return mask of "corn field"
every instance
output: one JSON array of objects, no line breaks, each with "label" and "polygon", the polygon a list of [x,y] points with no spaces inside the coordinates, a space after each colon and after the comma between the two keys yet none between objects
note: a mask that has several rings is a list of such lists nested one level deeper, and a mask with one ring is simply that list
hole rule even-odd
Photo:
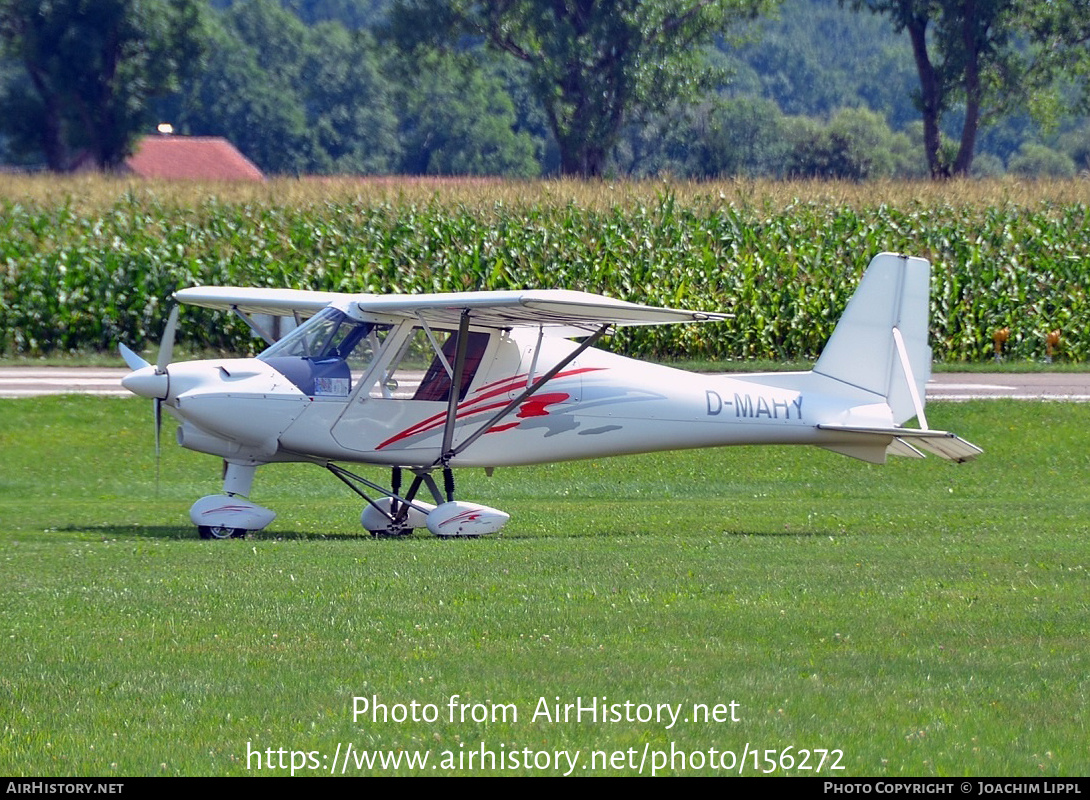
[{"label": "corn field", "polygon": [[[1061,330],[1060,358],[1079,361],[1090,359],[1090,203],[1079,198],[1087,187],[1076,181],[1022,191],[1010,186],[975,191],[972,184],[950,184],[947,191],[910,184],[886,184],[853,191],[851,185],[633,184],[620,187],[539,182],[415,186],[284,182],[251,192],[211,187],[173,188],[84,178],[70,183],[27,179],[0,189],[0,357],[115,350],[118,342],[157,342],[176,289],[199,284],[286,287],[350,292],[403,293],[525,288],[564,288],[596,292],[636,302],[729,312],[736,317],[724,324],[625,329],[610,339],[609,347],[634,356],[734,360],[816,358],[868,261],[878,251],[896,251],[926,257],[933,263],[931,325],[936,359],[974,362],[991,357],[994,331],[1010,328],[1009,358],[1042,358],[1048,331]],[[251,352],[259,345],[240,322],[186,308],[179,338],[191,348]]]}]

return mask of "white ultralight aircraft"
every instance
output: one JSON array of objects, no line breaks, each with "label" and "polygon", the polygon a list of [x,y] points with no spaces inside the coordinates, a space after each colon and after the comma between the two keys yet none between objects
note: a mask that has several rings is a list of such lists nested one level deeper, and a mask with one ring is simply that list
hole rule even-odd
[{"label": "white ultralight aircraft", "polygon": [[[712,376],[645,363],[593,349],[594,343],[613,326],[715,322],[730,316],[633,304],[593,294],[561,290],[476,292],[386,296],[293,290],[199,287],[176,292],[177,302],[238,312],[271,346],[255,358],[170,363],[179,307],[172,310],[154,366],[122,344],[122,355],[134,371],[121,382],[132,393],[155,400],[157,439],[162,407],[179,420],[178,444],[225,459],[223,493],[198,499],[189,514],[204,538],[240,537],[269,525],[275,513],[248,500],[257,467],[271,462],[298,461],[323,465],[367,501],[360,522],[375,535],[401,536],[425,526],[437,536],[475,536],[497,532],[509,518],[503,511],[456,499],[452,468],[508,466],[676,449],[759,444],[810,444],[879,464],[890,454],[921,457],[924,451],[961,463],[982,451],[953,434],[928,428],[923,403],[932,358],[928,344],[929,262],[919,258],[883,253],[874,258],[814,368],[807,372]],[[390,467],[393,472],[388,488],[347,471],[345,461]],[[268,334],[254,316],[294,317],[297,327],[279,339]],[[901,427],[915,416],[920,428]]]}]

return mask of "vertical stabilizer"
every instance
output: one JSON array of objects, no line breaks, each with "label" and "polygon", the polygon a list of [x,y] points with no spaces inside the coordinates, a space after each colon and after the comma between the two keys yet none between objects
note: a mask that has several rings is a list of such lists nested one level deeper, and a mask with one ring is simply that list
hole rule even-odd
[{"label": "vertical stabilizer", "polygon": [[928,342],[930,264],[924,259],[882,252],[873,259],[814,368],[814,372],[884,397],[892,410],[894,423],[899,425],[916,415],[922,427],[927,427],[922,407],[926,383],[930,376],[931,352]]}]

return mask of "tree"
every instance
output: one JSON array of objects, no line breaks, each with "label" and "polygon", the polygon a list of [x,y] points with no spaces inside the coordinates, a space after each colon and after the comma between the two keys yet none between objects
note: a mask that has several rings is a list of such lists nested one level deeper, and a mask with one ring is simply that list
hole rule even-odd
[{"label": "tree", "polygon": [[882,177],[901,177],[914,175],[913,160],[909,155],[910,141],[906,134],[892,132],[881,115],[863,108],[841,108],[825,126],[811,119],[795,118],[784,136],[793,144],[787,159],[789,174],[796,177],[813,177],[827,179],[863,180]]},{"label": "tree", "polygon": [[758,95],[774,100],[785,115],[830,118],[839,108],[864,105],[883,114],[891,126],[900,128],[919,117],[910,95],[918,80],[908,43],[894,33],[888,20],[880,16],[857,14],[843,8],[836,0],[783,0],[776,15],[758,21],[756,37],[721,54],[732,64],[735,76],[729,91],[735,95]]},{"label": "tree", "polygon": [[283,4],[305,23],[311,25],[324,21],[336,21],[351,30],[371,29],[380,23],[386,12],[387,0],[284,0]]},{"label": "tree", "polygon": [[[852,0],[853,7],[889,16],[896,30],[909,33],[920,85],[917,101],[924,123],[924,146],[932,178],[969,175],[980,126],[1020,105],[1027,104],[1069,63],[1068,56],[1080,49],[1090,24],[1086,17],[1085,0],[1021,2],[1014,0]],[[943,146],[943,117],[959,104],[963,115],[960,134],[952,148]]]},{"label": "tree", "polygon": [[261,0],[234,6],[221,14],[214,14],[209,20],[210,50],[206,67],[198,77],[186,85],[182,94],[166,106],[168,117],[180,131],[188,134],[224,136],[265,172],[297,174],[308,170],[315,146],[307,122],[305,106],[297,90],[306,29],[297,19],[273,0]]},{"label": "tree", "polygon": [[540,165],[535,157],[536,141],[527,131],[516,131],[515,108],[500,79],[475,65],[465,63],[471,56],[427,52],[416,54],[400,65],[400,134],[404,152],[401,171],[412,174],[453,175],[501,175],[517,177],[532,177],[540,174]]},{"label": "tree", "polygon": [[320,151],[328,158],[328,165],[316,165],[326,172],[337,174],[384,174],[395,170],[400,151],[397,135],[397,119],[393,110],[390,87],[380,73],[374,40],[367,31],[350,31],[338,22],[323,22],[309,30],[310,47],[303,71],[308,117]]},{"label": "tree", "polygon": [[139,133],[150,124],[148,101],[175,89],[179,78],[199,65],[203,44],[199,3],[191,0],[0,0],[0,36],[8,55],[18,60],[25,69],[29,82],[6,96],[14,103],[1,122],[12,135],[16,148],[38,148],[52,171],[67,171],[82,149],[100,169],[115,169],[129,153]]},{"label": "tree", "polygon": [[185,133],[225,136],[265,172],[287,174],[320,173],[350,174],[394,172],[400,155],[397,139],[397,123],[387,81],[382,77],[375,42],[367,31],[350,31],[338,22],[323,22],[309,27],[276,0],[250,0],[209,16],[210,50],[205,70],[176,97],[161,106],[168,119]]},{"label": "tree", "polygon": [[451,44],[450,35],[477,37],[528,66],[532,89],[544,109],[560,151],[561,171],[564,175],[600,176],[629,116],[692,96],[707,84],[702,48],[735,21],[755,17],[765,0],[691,0],[681,3],[664,0],[496,0],[487,4],[465,0],[397,0],[392,11],[394,36],[404,44]]},{"label": "tree", "polygon": [[1073,178],[1077,172],[1074,160],[1069,156],[1038,143],[1026,142],[1011,159],[1008,165],[1009,171],[1013,174],[1030,178]]},{"label": "tree", "polygon": [[722,102],[710,116],[703,142],[709,151],[708,169],[705,174],[709,176],[742,175],[783,177],[790,143],[786,140],[784,119],[775,103],[769,100],[736,98]]},{"label": "tree", "polygon": [[683,107],[672,106],[664,113],[655,114],[648,120],[627,126],[622,140],[615,151],[613,162],[622,174],[638,177],[668,174],[680,177],[705,179],[736,176],[757,177],[784,177],[790,144],[785,137],[784,123],[785,118],[774,101],[760,98],[717,98],[717,99]]}]

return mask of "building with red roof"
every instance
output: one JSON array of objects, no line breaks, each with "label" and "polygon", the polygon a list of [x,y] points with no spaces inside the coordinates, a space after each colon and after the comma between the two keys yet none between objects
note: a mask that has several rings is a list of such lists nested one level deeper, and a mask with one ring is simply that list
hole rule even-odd
[{"label": "building with red roof", "polygon": [[139,177],[161,179],[223,180],[264,180],[263,173],[228,141],[221,137],[153,135],[141,139],[134,153],[125,162],[126,171]]}]

